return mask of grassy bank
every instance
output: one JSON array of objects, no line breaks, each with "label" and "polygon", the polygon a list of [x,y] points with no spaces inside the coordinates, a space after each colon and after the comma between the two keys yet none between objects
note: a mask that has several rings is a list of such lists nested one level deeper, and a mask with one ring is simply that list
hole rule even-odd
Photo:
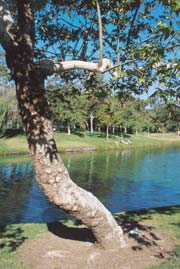
[{"label": "grassy bank", "polygon": [[[55,139],[57,143],[58,148],[61,152],[70,151],[80,151],[97,150],[101,150],[118,149],[130,147],[134,148],[135,147],[155,146],[172,145],[180,145],[180,138],[175,134],[147,134],[129,135],[123,138],[119,136],[114,135],[110,136],[109,140],[107,141],[103,133],[99,134],[100,133],[95,133],[92,135],[86,132],[76,134],[68,135],[64,133],[55,133]],[[9,154],[13,153],[16,154],[21,153],[23,154],[28,152],[28,148],[25,136],[23,135],[18,135],[13,137],[4,137],[0,139],[0,154]],[[129,146],[122,143],[121,144],[121,140],[128,141],[129,138],[133,143]]]},{"label": "grassy bank", "polygon": [[7,225],[3,227],[0,227],[0,269],[27,269],[28,267],[23,264],[20,260],[21,247],[22,247],[24,242],[33,238],[47,231],[47,225],[45,224],[16,224],[12,225]]},{"label": "grassy bank", "polygon": [[154,226],[158,228],[161,230],[166,232],[178,242],[176,248],[169,258],[162,264],[158,266],[154,266],[147,269],[179,269],[180,267],[180,228],[179,230],[180,224],[180,206],[173,206],[171,207],[167,207],[152,209],[123,213],[115,214],[116,219],[120,224],[123,223],[133,223],[138,226],[139,221],[140,222],[144,222],[153,227]]},{"label": "grassy bank", "polygon": [[[9,225],[0,228],[0,269],[20,269],[24,268],[28,269],[28,266],[24,264],[20,261],[21,253],[23,249],[23,243],[35,237],[39,236],[43,233],[45,235],[49,232],[46,224],[15,224],[13,225]],[[162,230],[167,232],[171,236],[175,237],[180,241],[180,231],[179,227],[180,219],[180,207],[167,207],[163,208],[153,209],[135,212],[121,213],[115,215],[116,219],[122,224],[127,223],[134,223],[136,226],[140,222],[144,221],[153,226],[158,227]],[[166,262],[157,267],[152,267],[155,269],[175,269],[180,268],[180,246],[177,246],[176,250]]]}]

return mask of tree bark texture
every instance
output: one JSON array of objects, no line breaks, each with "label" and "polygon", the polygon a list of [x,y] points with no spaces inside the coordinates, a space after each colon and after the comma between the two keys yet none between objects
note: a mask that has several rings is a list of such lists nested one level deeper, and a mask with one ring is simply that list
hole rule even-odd
[{"label": "tree bark texture", "polygon": [[[52,124],[48,104],[45,97],[44,80],[41,76],[32,69],[32,64],[27,64],[25,60],[22,68],[19,66],[13,66],[11,61],[11,67],[13,71],[13,75],[15,79],[17,92],[17,98],[19,103],[20,111],[25,128],[28,142],[33,161],[37,181],[49,200],[57,206],[73,216],[90,228],[99,244],[104,248],[111,247],[120,247],[124,244],[121,227],[119,227],[109,211],[101,203],[98,199],[89,192],[77,186],[70,178],[69,174],[62,161],[58,153],[56,145],[53,137]],[[15,60],[15,65],[18,63]]]},{"label": "tree bark texture", "polygon": [[20,112],[26,133],[27,139],[35,170],[36,178],[41,188],[50,200],[58,207],[64,210],[83,222],[86,226],[90,228],[99,244],[104,247],[121,247],[124,243],[122,235],[122,230],[117,224],[111,214],[101,203],[95,196],[79,187],[71,180],[69,174],[62,161],[59,154],[54,140],[50,113],[48,103],[45,96],[45,91],[44,84],[45,74],[40,72],[35,66],[33,60],[32,24],[33,16],[31,12],[29,0],[17,1],[19,19],[18,24],[18,31],[14,42],[12,34],[12,41],[4,45],[6,52],[6,61],[16,85],[16,91]]}]

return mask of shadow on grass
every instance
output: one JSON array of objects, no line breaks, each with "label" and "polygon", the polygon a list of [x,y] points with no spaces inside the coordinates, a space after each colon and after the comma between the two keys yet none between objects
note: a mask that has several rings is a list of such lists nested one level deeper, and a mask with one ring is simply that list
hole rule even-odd
[{"label": "shadow on grass", "polygon": [[[117,222],[123,229],[124,233],[133,238],[137,244],[133,246],[133,250],[142,250],[143,247],[157,246],[161,238],[157,235],[155,227],[148,225],[142,224],[142,221],[151,220],[156,214],[160,215],[164,214],[170,216],[177,213],[180,213],[180,206],[175,206],[171,207],[167,207],[152,209],[136,211],[131,211],[131,212],[115,214],[115,218]],[[96,241],[93,235],[90,230],[86,228],[78,227],[79,223],[75,221],[73,224],[74,227],[69,227],[61,222],[55,222],[47,224],[48,230],[57,236],[67,239],[94,243]],[[174,225],[180,226],[180,221]]]},{"label": "shadow on grass", "polygon": [[94,243],[95,241],[95,239],[91,231],[87,228],[73,227],[69,227],[60,222],[52,222],[54,223],[49,223],[47,224],[48,230],[54,234],[55,235],[62,238],[73,240],[81,241],[86,242],[90,242]]},{"label": "shadow on grass", "polygon": [[137,222],[145,220],[152,219],[152,215],[153,216],[157,214],[169,215],[170,216],[180,212],[180,207],[178,204],[177,206],[165,207],[161,207],[157,208],[140,210],[136,211],[129,211],[125,213],[120,213],[115,214],[115,218],[120,225],[122,225],[127,222]]},{"label": "shadow on grass", "polygon": [[[177,213],[180,213],[180,206],[173,206],[171,207],[164,207],[152,209],[143,210],[135,211],[131,211],[124,213],[115,214],[115,218],[117,222],[123,229],[124,233],[127,233],[129,237],[133,237],[138,244],[137,247],[134,247],[134,250],[138,250],[142,249],[143,246],[150,247],[154,245],[158,245],[158,241],[160,240],[159,236],[156,235],[155,227],[147,225],[142,224],[143,221],[152,219],[157,215],[163,216],[162,215],[172,216]],[[171,223],[172,227],[173,225],[178,227],[180,226],[180,222],[176,222],[178,223]]]},{"label": "shadow on grass", "polygon": [[11,138],[12,138],[17,136],[21,134],[24,134],[23,130],[19,129],[7,129],[1,136],[1,138],[8,138],[6,139]]},{"label": "shadow on grass", "polygon": [[5,226],[0,226],[0,249],[7,248],[9,249],[9,252],[12,252],[16,250],[16,249],[28,238],[23,235],[24,231],[23,232],[22,228],[16,227],[12,225],[9,225]]}]

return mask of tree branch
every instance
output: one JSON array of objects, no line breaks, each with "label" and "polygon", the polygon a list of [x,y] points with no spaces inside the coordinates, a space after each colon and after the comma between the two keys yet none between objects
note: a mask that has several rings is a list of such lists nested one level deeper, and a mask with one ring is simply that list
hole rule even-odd
[{"label": "tree branch", "polygon": [[108,69],[110,70],[111,74],[115,77],[117,77],[117,72],[113,70],[114,71],[111,70],[113,66],[109,59],[105,58],[103,58],[102,61],[102,65],[99,69],[98,63],[82,61],[78,60],[72,60],[68,61],[56,62],[51,59],[42,60],[42,61],[35,63],[35,68],[36,68],[41,72],[43,72],[46,76],[51,75],[55,73],[60,73],[64,71],[64,72],[76,69],[86,70],[92,72],[98,72],[98,71],[102,73]]},{"label": "tree branch", "polygon": [[98,0],[96,0],[97,9],[98,15],[98,19],[99,35],[99,56],[98,67],[100,68],[102,66],[103,54],[103,40],[102,27],[101,12]]},{"label": "tree branch", "polygon": [[31,5],[29,0],[17,0],[17,6],[18,18],[19,34],[20,34],[19,38],[19,42],[22,42],[23,46],[26,46],[26,50],[28,50],[30,55],[31,54],[34,46],[34,15],[32,10]]},{"label": "tree branch", "polygon": [[7,6],[5,1],[4,0],[0,0],[0,42],[3,46],[5,48],[8,46],[6,45],[12,44],[15,40],[13,33],[15,26],[13,18],[10,11],[9,10]]},{"label": "tree branch", "polygon": [[[106,73],[108,71],[112,73],[112,69],[113,70],[119,67],[133,62],[137,61],[137,59],[133,59],[129,60],[123,63],[118,63],[120,64],[114,65],[112,63],[111,67],[108,68],[101,73]],[[117,77],[119,77],[118,73],[116,76]]]},{"label": "tree branch", "polygon": [[[153,68],[157,69],[155,70],[160,70],[164,68],[167,69],[169,69],[174,67],[178,65],[179,64],[173,63],[168,63],[158,62],[153,65]],[[132,59],[127,61],[126,62],[117,64],[118,65],[113,65],[102,72],[101,73],[103,74],[109,71],[109,72],[114,73],[113,70],[121,66],[126,65],[130,63],[132,63],[138,60],[136,59]],[[145,68],[142,66],[137,67],[139,68],[135,68],[135,70],[140,71],[138,70],[142,70]],[[114,76],[118,78],[120,76],[116,73],[118,72],[114,72],[117,74]]]},{"label": "tree branch", "polygon": [[[123,63],[117,64],[119,65],[114,66],[109,59],[105,58],[104,57],[102,61],[102,65],[99,69],[98,63],[84,61],[78,60],[74,60],[66,61],[56,62],[51,59],[48,59],[40,61],[36,63],[35,64],[35,68],[39,70],[40,72],[44,73],[45,76],[56,74],[63,72],[67,72],[72,70],[77,69],[85,70],[91,72],[99,72],[103,74],[109,71],[112,75],[113,77],[118,78],[119,78],[118,72],[114,70],[119,67],[136,61],[136,59],[132,59]],[[158,63],[153,66],[156,69],[166,68],[168,69],[173,67],[177,65],[178,64],[172,64],[170,63],[166,64],[162,63]],[[143,69],[143,67],[138,67],[139,70]]]}]

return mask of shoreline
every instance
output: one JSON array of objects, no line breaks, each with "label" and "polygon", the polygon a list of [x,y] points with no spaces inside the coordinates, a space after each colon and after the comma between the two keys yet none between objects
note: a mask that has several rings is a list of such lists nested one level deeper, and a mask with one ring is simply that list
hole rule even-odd
[{"label": "shoreline", "polygon": [[[180,143],[173,142],[175,143],[166,143],[159,145],[155,145],[151,144],[139,146],[131,146],[121,147],[117,148],[117,147],[105,149],[91,148],[92,149],[88,148],[69,148],[61,150],[58,150],[59,153],[77,153],[94,152],[110,151],[113,150],[122,150],[131,149],[133,150],[147,148],[153,148],[177,146],[180,147]],[[31,156],[30,152],[26,151],[21,151],[17,152],[0,152],[0,156]]]},{"label": "shoreline", "polygon": [[[129,135],[132,142],[130,145],[121,143],[121,137],[115,136],[111,138],[107,141],[105,138],[97,137],[98,136],[91,137],[87,136],[83,137],[84,138],[75,135],[71,135],[70,137],[63,133],[55,134],[55,139],[57,147],[59,153],[79,153],[104,151],[115,150],[135,149],[150,148],[166,147],[175,146],[180,146],[180,137],[175,136],[175,134],[152,134],[151,136],[144,134],[133,135]],[[10,156],[23,155],[25,156],[30,155],[27,144],[26,139],[24,135],[20,135],[12,138],[4,138],[0,139],[0,156]],[[122,138],[126,140],[130,138],[128,138]]]},{"label": "shoreline", "polygon": [[[58,147],[58,151],[60,154],[69,153],[81,153],[94,152],[98,152],[116,150],[122,150],[131,149],[133,150],[147,148],[153,148],[177,146],[180,147],[180,140],[179,142],[175,142],[159,144],[160,145],[155,144],[137,145],[128,145],[117,147],[102,148],[87,148],[77,147],[71,148],[73,147],[68,147],[64,149],[59,149]],[[0,152],[0,156],[31,156],[30,152],[28,151],[21,151],[13,152],[6,151],[8,152]]]}]

